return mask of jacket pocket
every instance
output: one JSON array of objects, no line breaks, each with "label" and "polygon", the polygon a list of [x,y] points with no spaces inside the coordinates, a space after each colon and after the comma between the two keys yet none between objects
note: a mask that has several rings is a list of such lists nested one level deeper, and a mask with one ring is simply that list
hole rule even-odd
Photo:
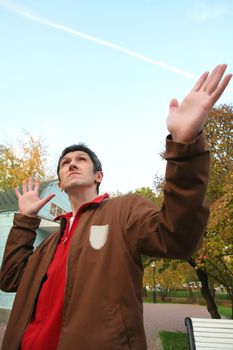
[{"label": "jacket pocket", "polygon": [[111,349],[114,350],[130,350],[130,342],[127,329],[124,318],[122,313],[121,308],[118,304],[117,306],[111,307],[107,306],[108,320],[108,327],[110,328],[110,332],[112,336],[112,345]]},{"label": "jacket pocket", "polygon": [[92,225],[90,229],[89,242],[93,249],[98,250],[102,248],[105,244],[107,241],[108,236],[109,226],[108,224],[104,225]]}]

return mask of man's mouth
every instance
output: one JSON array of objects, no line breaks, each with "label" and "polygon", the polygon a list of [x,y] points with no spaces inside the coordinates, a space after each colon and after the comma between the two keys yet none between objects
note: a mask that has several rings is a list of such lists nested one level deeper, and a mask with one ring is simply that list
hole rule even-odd
[{"label": "man's mouth", "polygon": [[69,177],[73,175],[79,175],[81,174],[77,172],[73,172],[69,174],[68,177]]}]

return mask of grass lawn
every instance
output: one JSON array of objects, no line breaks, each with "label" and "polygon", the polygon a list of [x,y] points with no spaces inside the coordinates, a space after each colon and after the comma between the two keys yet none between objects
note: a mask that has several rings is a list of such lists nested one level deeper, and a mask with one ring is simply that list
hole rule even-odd
[{"label": "grass lawn", "polygon": [[186,333],[178,332],[167,332],[163,331],[158,333],[163,347],[163,350],[188,350],[188,340],[187,335]]},{"label": "grass lawn", "polygon": [[221,315],[226,317],[227,318],[231,319],[232,315],[232,311],[231,307],[224,306],[218,305],[218,310]]}]

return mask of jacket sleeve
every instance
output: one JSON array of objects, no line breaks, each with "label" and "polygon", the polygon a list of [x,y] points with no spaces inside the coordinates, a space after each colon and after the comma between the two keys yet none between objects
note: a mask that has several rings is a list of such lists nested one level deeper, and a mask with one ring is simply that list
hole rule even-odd
[{"label": "jacket sleeve", "polygon": [[184,259],[190,257],[201,245],[209,214],[209,209],[206,197],[209,169],[209,152],[202,133],[192,144],[175,143],[169,136],[167,139],[165,157],[167,161],[164,190],[164,197],[162,206],[160,210],[154,206],[151,202],[137,196],[131,202],[130,214],[127,221],[127,239],[131,250],[136,257],[139,254],[143,254],[156,257],[179,258]]},{"label": "jacket sleeve", "polygon": [[26,216],[19,214],[15,214],[13,224],[8,237],[5,249],[1,268],[0,273],[0,289],[6,292],[16,292],[28,260],[34,249],[33,244],[35,240],[36,236],[36,230],[39,226],[40,220],[39,218],[34,218]]}]

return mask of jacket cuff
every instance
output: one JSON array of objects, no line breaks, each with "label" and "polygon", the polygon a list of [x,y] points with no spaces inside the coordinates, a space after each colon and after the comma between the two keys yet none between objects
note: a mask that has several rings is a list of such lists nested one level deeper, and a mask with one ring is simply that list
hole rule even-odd
[{"label": "jacket cuff", "polygon": [[201,132],[198,136],[193,142],[189,143],[181,143],[173,141],[171,135],[168,135],[166,141],[166,150],[164,156],[165,160],[173,160],[181,158],[191,158],[198,155],[209,152],[207,143],[206,143],[203,132]]},{"label": "jacket cuff", "polygon": [[15,213],[14,216],[14,221],[13,219],[14,226],[21,227],[33,230],[36,230],[39,226],[41,219],[37,217],[31,217],[24,215],[23,215],[19,213]]}]

